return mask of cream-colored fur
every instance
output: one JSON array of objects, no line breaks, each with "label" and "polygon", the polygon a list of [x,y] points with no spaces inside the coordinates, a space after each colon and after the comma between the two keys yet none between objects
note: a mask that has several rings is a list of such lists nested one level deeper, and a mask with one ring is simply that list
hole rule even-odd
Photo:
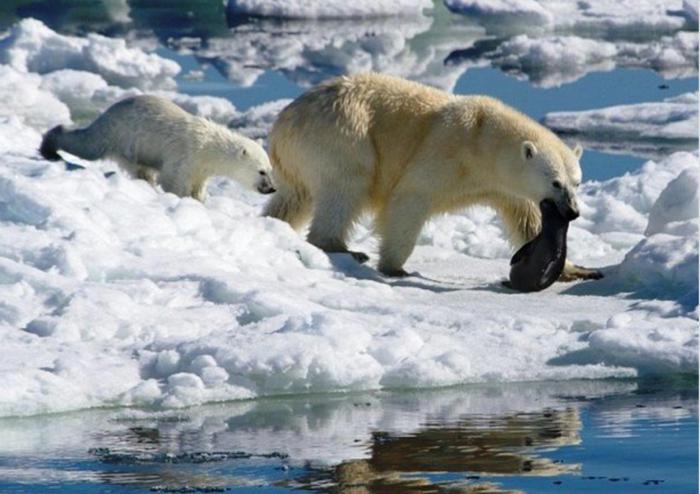
[{"label": "cream-colored fur", "polygon": [[203,201],[208,178],[212,176],[228,176],[248,187],[266,193],[274,191],[269,177],[270,165],[266,152],[259,144],[222,126],[188,113],[167,99],[153,96],[137,96],[124,99],[111,106],[85,129],[67,130],[60,126],[53,129],[44,136],[41,152],[47,159],[58,159],[57,151],[62,150],[87,160],[112,159],[133,176],[146,180],[152,184],[159,183],[165,191],[181,196],[191,196]]},{"label": "cream-colored fur", "polygon": [[273,128],[270,138],[270,153],[278,191],[267,205],[266,214],[284,220],[299,229],[312,216],[309,238],[310,242],[329,252],[346,251],[350,227],[362,212],[371,211],[376,217],[376,229],[381,238],[379,270],[390,275],[404,274],[402,267],[412,251],[422,226],[433,215],[476,204],[489,204],[501,214],[516,249],[535,236],[540,228],[539,201],[552,198],[563,213],[575,216],[577,212],[575,190],[581,179],[579,160],[582,149],[571,150],[556,136],[541,125],[497,100],[483,96],[456,96],[416,83],[385,75],[366,74],[333,79],[310,90],[283,110]]}]

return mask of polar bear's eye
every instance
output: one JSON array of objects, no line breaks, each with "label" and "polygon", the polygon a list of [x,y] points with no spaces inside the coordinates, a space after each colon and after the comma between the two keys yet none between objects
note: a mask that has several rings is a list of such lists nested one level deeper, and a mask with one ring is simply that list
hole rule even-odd
[{"label": "polar bear's eye", "polygon": [[557,189],[561,189],[562,187],[562,185],[560,181],[556,180],[552,182],[552,186]]},{"label": "polar bear's eye", "polygon": [[259,173],[261,176],[265,176],[267,175],[265,171],[259,171]]}]

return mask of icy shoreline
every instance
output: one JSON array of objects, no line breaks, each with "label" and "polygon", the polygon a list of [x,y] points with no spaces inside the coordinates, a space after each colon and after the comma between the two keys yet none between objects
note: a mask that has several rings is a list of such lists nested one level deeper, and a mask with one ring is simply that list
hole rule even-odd
[{"label": "icy shoreline", "polygon": [[[95,34],[87,39],[59,35],[36,21],[24,20],[0,44],[0,321],[0,338],[4,357],[0,363],[0,416],[37,414],[104,406],[178,407],[271,395],[391,388],[424,388],[469,383],[615,377],[697,372],[697,190],[698,152],[680,152],[646,164],[639,171],[602,182],[584,182],[580,194],[582,217],[570,227],[570,255],[576,263],[604,267],[607,277],[601,282],[558,284],[543,293],[513,294],[502,288],[511,251],[495,213],[483,207],[438,218],[426,227],[406,268],[421,274],[404,280],[388,280],[342,255],[326,256],[283,223],[258,217],[265,197],[246,193],[227,180],[214,180],[205,204],[163,193],[120,172],[112,162],[84,163],[85,170],[69,171],[62,165],[41,160],[36,151],[42,132],[53,125],[87,120],[120,96],[147,91],[169,96],[188,110],[230,125],[256,138],[262,138],[285,101],[270,102],[242,113],[225,99],[175,94],[171,78],[181,70],[177,63]],[[375,261],[376,245],[365,222],[359,226],[353,247],[368,251]]]}]

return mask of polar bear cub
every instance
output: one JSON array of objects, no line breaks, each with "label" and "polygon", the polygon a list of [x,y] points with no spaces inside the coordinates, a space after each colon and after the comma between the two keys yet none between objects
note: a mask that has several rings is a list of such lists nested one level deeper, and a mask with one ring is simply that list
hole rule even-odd
[{"label": "polar bear cub", "polygon": [[140,95],[121,100],[110,107],[86,128],[69,130],[60,125],[44,134],[40,154],[47,160],[59,160],[58,151],[64,151],[87,160],[112,159],[133,176],[146,180],[153,185],[160,184],[164,190],[182,197],[190,196],[201,201],[205,196],[207,179],[212,176],[224,176],[232,178],[248,188],[267,194],[275,191],[270,176],[271,166],[266,152],[259,144],[220,125],[188,113],[167,99],[149,95]]}]

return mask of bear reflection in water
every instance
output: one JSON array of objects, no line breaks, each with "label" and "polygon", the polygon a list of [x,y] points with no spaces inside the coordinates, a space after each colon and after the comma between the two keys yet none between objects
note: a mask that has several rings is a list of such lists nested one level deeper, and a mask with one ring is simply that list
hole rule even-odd
[{"label": "bear reflection in water", "polygon": [[[529,476],[555,476],[580,472],[580,464],[564,464],[538,455],[538,450],[579,444],[581,425],[578,410],[570,408],[563,410],[548,410],[538,413],[468,418],[445,426],[428,426],[422,431],[406,436],[395,436],[377,431],[373,436],[368,459],[346,461],[328,470],[312,470],[307,477],[297,479],[286,485],[322,492],[335,492],[345,494],[377,494],[401,492],[405,494],[434,493],[468,494],[473,493],[503,494],[521,492],[501,489],[496,483],[482,481],[479,477],[508,475]],[[442,482],[431,479],[430,474],[455,473],[466,474],[460,482]]]}]

